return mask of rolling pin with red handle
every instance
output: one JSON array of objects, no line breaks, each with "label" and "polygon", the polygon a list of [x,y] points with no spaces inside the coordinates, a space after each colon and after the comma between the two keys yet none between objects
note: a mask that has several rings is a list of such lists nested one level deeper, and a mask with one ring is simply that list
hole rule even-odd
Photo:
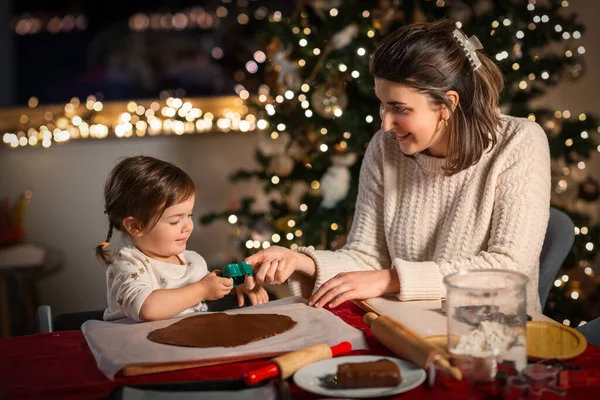
[{"label": "rolling pin with red handle", "polygon": [[440,368],[444,370],[456,379],[461,381],[462,375],[460,369],[451,366],[445,357],[445,352],[439,347],[428,342],[393,318],[386,316],[379,316],[375,313],[369,312],[363,318],[366,325],[370,326],[373,336],[385,346],[400,357],[406,360],[416,364],[425,369],[426,369],[433,363],[438,364]]},{"label": "rolling pin with red handle", "polygon": [[342,342],[339,344],[331,347],[325,344],[318,344],[296,351],[279,356],[273,359],[271,364],[259,369],[247,373],[244,378],[247,385],[254,385],[266,379],[277,377],[282,379],[286,379],[303,367],[317,361],[328,359],[352,350],[352,345],[348,342]]}]

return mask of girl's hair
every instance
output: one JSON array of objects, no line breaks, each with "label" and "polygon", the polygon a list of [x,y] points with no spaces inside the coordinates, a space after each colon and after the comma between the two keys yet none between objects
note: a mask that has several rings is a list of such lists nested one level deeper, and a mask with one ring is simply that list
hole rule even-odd
[{"label": "girl's hair", "polygon": [[173,164],[147,156],[136,156],[127,158],[118,163],[111,172],[104,186],[105,212],[108,216],[109,228],[106,241],[96,247],[95,251],[98,259],[105,265],[109,265],[112,260],[111,253],[104,249],[109,243],[114,229],[127,233],[121,222],[128,217],[134,217],[137,221],[140,230],[148,232],[152,229],[167,208],[186,200],[195,195],[196,189],[194,182],[185,172]]},{"label": "girl's hair", "polygon": [[[390,34],[374,52],[370,60],[370,72],[374,77],[407,85],[429,96],[430,102],[438,106],[446,106],[450,112],[450,118],[448,122],[449,138],[449,153],[445,170],[447,175],[452,175],[465,169],[478,162],[488,147],[491,149],[497,142],[497,130],[500,124],[499,99],[504,84],[502,73],[498,67],[490,58],[480,51],[475,51],[482,65],[475,70],[468,59],[466,51],[452,33],[457,29],[455,23],[449,20],[442,20],[431,23],[420,23],[405,26]],[[454,110],[446,92],[450,90],[457,91],[460,101]]]}]

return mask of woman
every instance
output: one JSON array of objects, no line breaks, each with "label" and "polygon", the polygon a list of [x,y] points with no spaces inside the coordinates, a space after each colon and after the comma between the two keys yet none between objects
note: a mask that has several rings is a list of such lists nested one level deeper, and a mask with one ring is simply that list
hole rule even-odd
[{"label": "woman", "polygon": [[280,247],[270,247],[246,259],[255,268],[257,281],[278,284],[288,279],[292,294],[310,297],[309,305],[334,307],[347,300],[372,298],[387,294],[396,294],[400,300],[429,300],[444,297],[443,276],[460,271],[492,268],[519,271],[528,276],[527,295],[528,308],[540,311],[538,288],[539,257],[549,216],[550,188],[550,158],[547,138],[541,127],[531,120],[501,115],[498,106],[503,80],[500,70],[491,59],[478,50],[481,46],[475,37],[468,39],[450,20],[406,26],[389,35],[371,57],[370,69],[375,81],[375,92],[380,101],[381,129],[370,142],[361,168],[359,191],[353,223],[345,248],[337,251],[318,251],[306,246],[293,251]]}]

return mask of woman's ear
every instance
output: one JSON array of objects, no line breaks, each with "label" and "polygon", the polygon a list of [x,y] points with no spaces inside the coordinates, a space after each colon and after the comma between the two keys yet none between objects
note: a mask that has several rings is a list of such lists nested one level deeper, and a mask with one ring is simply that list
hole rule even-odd
[{"label": "woman's ear", "polygon": [[[459,103],[459,95],[456,91],[452,90],[450,90],[446,92],[446,96],[450,102],[452,110],[452,112],[455,110]],[[451,115],[447,115],[448,119]]]},{"label": "woman's ear", "polygon": [[133,217],[129,216],[131,217],[127,217],[122,220],[122,224],[125,229],[130,236],[133,237],[139,237],[143,235],[143,231],[140,229],[138,221]]}]

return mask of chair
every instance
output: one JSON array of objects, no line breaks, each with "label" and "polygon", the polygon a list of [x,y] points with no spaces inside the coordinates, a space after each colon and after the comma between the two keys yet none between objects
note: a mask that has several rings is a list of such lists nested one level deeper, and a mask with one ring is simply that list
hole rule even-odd
[{"label": "chair", "polygon": [[574,225],[569,216],[563,212],[555,208],[551,208],[548,225],[543,245],[540,256],[540,265],[538,291],[541,303],[543,309],[547,300],[550,290],[555,279],[559,269],[569,253],[574,242],[575,237],[574,232]]},{"label": "chair", "polygon": [[587,342],[596,346],[600,346],[600,317],[598,317],[584,325],[576,328],[580,332],[586,337]]},{"label": "chair", "polygon": [[38,333],[43,333],[59,331],[74,330],[78,330],[85,321],[90,320],[103,320],[104,309],[90,311],[60,314],[53,318],[52,316],[51,307],[47,305],[38,306],[36,317],[37,329]]}]

